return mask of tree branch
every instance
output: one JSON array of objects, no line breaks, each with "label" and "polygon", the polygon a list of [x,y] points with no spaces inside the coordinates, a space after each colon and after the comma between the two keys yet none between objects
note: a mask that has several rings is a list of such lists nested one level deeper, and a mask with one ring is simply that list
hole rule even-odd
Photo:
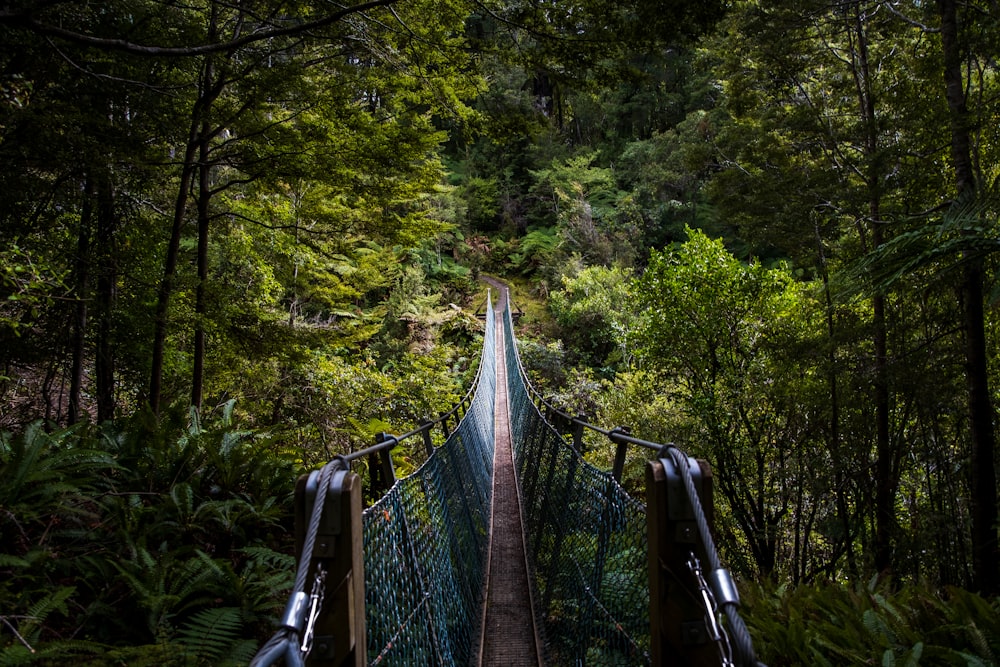
[{"label": "tree branch", "polygon": [[941,29],[931,27],[907,16],[895,7],[893,2],[887,2],[884,6],[893,14],[909,25],[917,28],[926,33],[939,33]]},{"label": "tree branch", "polygon": [[346,8],[316,20],[296,25],[253,33],[229,41],[184,47],[174,47],[138,44],[127,40],[100,37],[67,29],[35,20],[29,12],[13,12],[0,10],[0,24],[24,29],[39,34],[62,39],[85,46],[111,51],[117,51],[146,57],[190,57],[225,52],[241,48],[250,44],[275,38],[299,34],[331,25],[351,15],[394,4],[398,0],[371,0]]}]

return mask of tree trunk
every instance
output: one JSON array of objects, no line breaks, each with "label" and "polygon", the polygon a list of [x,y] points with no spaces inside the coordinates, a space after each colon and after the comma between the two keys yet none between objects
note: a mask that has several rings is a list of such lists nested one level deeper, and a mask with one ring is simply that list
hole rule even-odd
[{"label": "tree trunk", "polygon": [[994,454],[995,439],[993,421],[993,412],[989,391],[983,297],[983,280],[981,268],[974,263],[966,269],[962,291],[965,311],[967,385],[971,433],[973,438],[971,455],[972,493],[971,504],[973,563],[976,588],[985,595],[994,595],[1000,592],[997,567],[999,557],[996,531],[997,517],[997,496]]},{"label": "tree trunk", "polygon": [[77,246],[75,292],[75,308],[71,346],[72,359],[67,419],[68,424],[73,424],[80,420],[82,412],[80,402],[84,376],[84,365],[86,333],[88,316],[87,294],[89,287],[90,241],[93,213],[93,179],[88,175],[84,188],[84,199],[81,212]]},{"label": "tree trunk", "polygon": [[186,149],[175,206],[171,233],[164,262],[164,272],[160,283],[154,319],[154,332],[148,403],[153,414],[158,415],[161,407],[162,393],[162,384],[169,306],[178,259],[182,230],[187,208],[188,192],[195,168],[195,159],[197,148],[197,134],[199,110],[201,105],[199,100],[195,107],[190,138]]},{"label": "tree trunk", "polygon": [[224,87],[224,83],[212,81],[210,64],[206,63],[200,88],[201,92],[193,107],[191,121],[175,206],[170,238],[164,264],[164,273],[160,284],[154,322],[154,335],[150,381],[149,406],[154,415],[159,415],[162,399],[162,381],[169,307],[179,255],[180,242],[187,209],[189,190],[198,166],[197,158],[201,147],[204,119],[208,118],[212,106]]},{"label": "tree trunk", "polygon": [[[999,591],[997,535],[997,495],[994,456],[995,440],[988,374],[988,358],[986,346],[982,265],[979,260],[967,258],[961,289],[965,334],[966,371],[970,432],[972,437],[971,460],[971,506],[974,585],[984,595],[996,595]],[[956,205],[961,206],[975,200],[977,190],[972,158],[970,127],[962,73],[957,10],[957,0],[938,0],[944,61],[944,80],[951,121],[951,152],[957,190]]]},{"label": "tree trunk", "polygon": [[[208,249],[210,190],[210,148],[209,144],[210,128],[206,119],[202,125],[199,147],[199,187],[197,204],[198,216],[197,272],[198,280],[196,290],[194,344],[193,362],[191,404],[200,411],[203,403],[204,365],[206,350],[205,319],[207,307],[206,291],[208,276]],[[206,79],[211,76],[211,66],[209,62]]]},{"label": "tree trunk", "polygon": [[[204,388],[204,371],[206,351],[205,321],[207,308],[208,256],[208,239],[210,224],[211,178],[211,136],[210,115],[207,107],[201,119],[201,127],[198,139],[198,186],[197,209],[198,230],[197,253],[197,281],[195,307],[195,322],[192,378],[191,405],[200,412],[202,408]],[[203,73],[203,89],[208,90],[217,89],[214,55],[206,58]],[[217,39],[218,4],[213,2],[209,28],[209,38],[213,40]]]},{"label": "tree trunk", "polygon": [[875,356],[875,374],[874,389],[876,429],[875,527],[874,564],[876,572],[884,576],[890,576],[894,568],[893,539],[895,520],[895,497],[898,486],[896,456],[891,440],[889,418],[890,397],[887,376],[887,332],[884,296],[878,295],[873,298],[873,317]]},{"label": "tree trunk", "polygon": [[[898,487],[898,455],[891,438],[890,420],[891,397],[888,376],[888,332],[886,312],[886,297],[882,294],[874,294],[873,299],[872,339],[874,350],[874,372],[873,391],[876,436],[874,565],[877,572],[884,575],[891,574],[894,565],[893,540],[895,521],[895,497]],[[879,145],[876,112],[868,47],[865,2],[858,1],[853,4],[847,28],[855,37],[852,71],[857,94],[858,110],[864,133],[865,180],[868,197],[868,215],[871,226],[871,250],[876,250],[885,242],[881,222],[881,182],[883,177],[878,162]]]},{"label": "tree trunk", "polygon": [[839,373],[837,358],[836,326],[834,301],[830,283],[828,264],[818,224],[814,226],[818,250],[818,263],[821,275],[825,300],[825,317],[829,347],[827,354],[828,373],[827,382],[829,389],[830,418],[829,425],[830,431],[829,440],[837,514],[843,531],[844,549],[850,575],[856,575],[858,571],[854,550],[851,514],[845,489],[846,485],[843,462],[842,448]]},{"label": "tree trunk", "polygon": [[110,174],[106,174],[98,186],[97,248],[101,260],[97,280],[95,300],[97,321],[95,365],[95,379],[98,423],[113,419],[115,411],[115,364],[112,320],[117,297],[118,263],[115,237],[118,227],[118,218],[115,209],[115,195]]}]

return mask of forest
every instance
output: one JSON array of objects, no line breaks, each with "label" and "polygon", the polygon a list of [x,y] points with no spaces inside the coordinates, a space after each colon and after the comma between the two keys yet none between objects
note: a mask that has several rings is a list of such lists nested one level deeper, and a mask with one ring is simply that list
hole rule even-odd
[{"label": "forest", "polygon": [[[569,412],[651,441],[676,443],[713,466],[719,552],[740,582],[747,621],[767,665],[1000,664],[1000,583],[996,439],[1000,338],[1000,6],[989,0],[566,0],[247,0],[112,0],[88,2],[13,0],[0,6],[0,664],[245,665],[274,625],[293,575],[291,496],[297,474],[449,409],[476,374],[488,275],[512,284],[522,355],[537,388]],[[628,460],[624,485],[641,495],[644,460]],[[587,457],[610,468],[611,445],[594,442]],[[419,457],[398,451],[398,473],[413,470]]]}]

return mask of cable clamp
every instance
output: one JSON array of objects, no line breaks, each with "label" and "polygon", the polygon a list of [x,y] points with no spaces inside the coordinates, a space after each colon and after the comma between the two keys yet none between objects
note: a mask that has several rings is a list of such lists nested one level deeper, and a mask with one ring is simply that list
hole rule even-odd
[{"label": "cable clamp", "polygon": [[739,608],[740,602],[738,590],[730,573],[726,568],[720,568],[711,572],[708,577],[717,605],[721,607],[727,604],[732,604]]},{"label": "cable clamp", "polygon": [[309,596],[304,592],[295,592],[290,598],[281,618],[280,626],[289,628],[293,630],[297,633],[301,633],[305,622],[305,615]]},{"label": "cable clamp", "polygon": [[318,565],[313,584],[312,592],[309,597],[311,602],[305,631],[302,637],[301,651],[305,659],[312,650],[316,623],[319,615],[322,610],[324,600],[326,572],[322,565]]}]

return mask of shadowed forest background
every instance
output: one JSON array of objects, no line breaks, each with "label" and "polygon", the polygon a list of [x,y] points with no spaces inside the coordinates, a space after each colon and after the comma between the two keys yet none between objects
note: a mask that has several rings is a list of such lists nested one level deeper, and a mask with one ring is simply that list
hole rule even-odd
[{"label": "shadowed forest background", "polygon": [[[648,440],[676,443],[713,465],[720,555],[738,577],[759,656],[769,664],[996,664],[1000,649],[996,455],[1000,137],[1000,7],[985,0],[803,0],[733,2],[376,0],[364,3],[132,0],[86,3],[12,1],[0,13],[0,664],[246,664],[281,612],[292,577],[291,496],[298,473],[450,408],[476,372],[488,273],[512,284],[523,356],[538,388],[569,411]],[[641,495],[643,460],[628,461],[624,486]],[[421,453],[401,451],[395,464],[401,476],[421,464]],[[610,468],[611,445],[593,442],[587,458]]]}]

